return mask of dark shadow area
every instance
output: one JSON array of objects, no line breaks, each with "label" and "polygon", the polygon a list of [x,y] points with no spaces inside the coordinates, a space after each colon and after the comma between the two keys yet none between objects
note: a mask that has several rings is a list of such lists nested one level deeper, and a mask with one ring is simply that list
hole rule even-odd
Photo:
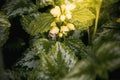
[{"label": "dark shadow area", "polygon": [[7,67],[7,69],[12,67],[18,60],[20,57],[21,59],[22,54],[26,49],[29,45],[29,35],[23,30],[21,24],[20,26],[20,22],[19,19],[20,21],[19,17],[17,17],[11,21],[11,25],[12,23],[10,30],[9,38],[6,43],[3,47],[3,56],[4,60],[5,70]]}]

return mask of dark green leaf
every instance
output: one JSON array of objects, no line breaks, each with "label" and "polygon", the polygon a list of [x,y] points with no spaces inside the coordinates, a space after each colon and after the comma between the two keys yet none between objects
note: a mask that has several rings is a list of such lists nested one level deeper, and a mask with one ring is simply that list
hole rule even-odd
[{"label": "dark green leaf", "polygon": [[86,52],[85,54],[84,49],[86,48],[85,44],[80,40],[78,39],[66,39],[64,42],[64,44],[70,48],[76,55],[80,60],[81,57],[85,57],[86,56]]},{"label": "dark green leaf", "polygon": [[52,44],[53,46],[53,42],[49,41],[46,39],[38,39],[35,41],[34,42],[29,49],[28,48],[24,54],[23,58],[16,64],[16,67],[21,67],[25,69],[25,70],[32,69],[33,67],[33,69],[39,66],[40,64],[39,60],[39,56],[38,55],[43,53],[47,54],[49,50],[50,52],[51,48]]},{"label": "dark green leaf", "polygon": [[59,42],[55,42],[57,43],[53,46],[52,47],[51,52],[50,50],[48,54],[42,53],[40,55],[40,67],[34,72],[38,74],[37,79],[50,80],[55,80],[65,76],[65,74],[67,74],[71,69],[72,68],[73,68],[77,61],[77,60],[75,56],[70,49],[63,44]]},{"label": "dark green leaf", "polygon": [[65,78],[61,79],[64,80],[95,80],[95,75],[94,66],[92,61],[88,59],[86,59],[81,61],[76,65],[75,66],[72,70],[71,70],[69,74],[67,74]]},{"label": "dark green leaf", "polygon": [[9,32],[8,31],[10,26],[10,22],[8,20],[6,15],[4,15],[1,11],[0,14],[0,46],[1,48],[6,41],[8,37]]},{"label": "dark green leaf", "polygon": [[35,54],[39,54],[38,55],[42,53],[46,53],[47,54],[50,50],[51,52],[51,48],[53,44],[54,46],[54,42],[50,41],[49,41],[46,39],[40,39],[36,40],[33,44],[33,48],[36,49],[34,50],[38,52]]},{"label": "dark green leaf", "polygon": [[101,45],[99,49],[97,50],[96,55],[96,56],[99,61],[100,63],[101,61],[101,65],[105,67],[105,68],[109,70],[113,70],[120,67],[120,50],[119,52],[120,48],[120,41],[115,41],[117,42],[107,42]]},{"label": "dark green leaf", "polygon": [[53,5],[54,4],[53,0],[36,0],[36,5],[40,8],[42,8],[49,5]]},{"label": "dark green leaf", "polygon": [[18,15],[27,14],[33,12],[37,10],[36,6],[32,3],[28,3],[27,1],[23,0],[9,0],[9,2],[8,0],[4,6],[3,5],[3,10],[7,13],[8,17],[14,17]]},{"label": "dark green leaf", "polygon": [[24,54],[23,58],[19,61],[17,62],[15,66],[19,68],[20,66],[22,70],[23,67],[23,70],[27,70],[37,68],[35,67],[39,66],[39,58],[36,53],[37,53],[34,48],[29,48],[29,50],[28,48]]}]

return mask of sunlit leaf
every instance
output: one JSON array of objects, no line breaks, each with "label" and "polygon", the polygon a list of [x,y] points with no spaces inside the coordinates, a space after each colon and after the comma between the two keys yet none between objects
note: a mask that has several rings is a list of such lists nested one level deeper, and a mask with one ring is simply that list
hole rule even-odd
[{"label": "sunlit leaf", "polygon": [[[36,18],[34,19],[34,17],[31,17],[31,16],[25,16],[23,17],[23,21],[22,22],[23,22],[24,29],[31,35],[36,35],[40,33],[44,33],[44,32],[47,32],[51,27],[50,27],[50,24],[52,23],[53,20],[54,20],[54,17],[51,14],[48,13],[40,13],[39,16],[36,17]],[[32,20],[33,19],[33,20]],[[32,21],[31,20],[32,20]]]},{"label": "sunlit leaf", "polygon": [[[93,21],[95,18],[95,16],[89,9],[85,8],[77,8],[75,9],[74,9],[72,14],[73,18],[73,20],[72,20],[74,24],[75,24],[77,29],[81,30],[85,30],[89,28],[89,27],[93,25]],[[78,17],[78,15],[79,15],[79,16]]]}]

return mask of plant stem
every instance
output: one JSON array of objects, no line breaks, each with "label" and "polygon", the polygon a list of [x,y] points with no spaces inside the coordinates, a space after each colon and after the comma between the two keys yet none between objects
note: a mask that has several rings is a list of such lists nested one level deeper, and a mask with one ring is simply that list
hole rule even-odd
[{"label": "plant stem", "polygon": [[99,0],[97,5],[96,6],[96,17],[94,30],[92,39],[93,38],[94,39],[97,29],[99,17],[101,5],[102,4],[102,0]]}]

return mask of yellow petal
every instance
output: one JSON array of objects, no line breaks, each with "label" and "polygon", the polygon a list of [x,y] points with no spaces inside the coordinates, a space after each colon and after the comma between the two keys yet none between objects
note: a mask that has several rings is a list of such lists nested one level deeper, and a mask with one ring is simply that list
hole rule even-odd
[{"label": "yellow petal", "polygon": [[61,30],[61,32],[65,32],[69,31],[69,28],[66,26],[61,26],[60,32]]},{"label": "yellow petal", "polygon": [[55,6],[55,8],[51,9],[50,12],[54,17],[59,17],[61,13],[60,8],[59,6]]},{"label": "yellow petal", "polygon": [[63,33],[59,33],[59,37],[62,37],[63,35]]},{"label": "yellow petal", "polygon": [[54,27],[55,25],[56,27],[56,23],[54,22],[52,22],[50,26]]},{"label": "yellow petal", "polygon": [[67,26],[69,29],[70,30],[75,30],[75,28],[73,24],[69,23],[68,22]]},{"label": "yellow petal", "polygon": [[65,21],[65,15],[61,15],[60,18],[61,21]]},{"label": "yellow petal", "polygon": [[69,19],[73,18],[72,17],[72,15],[68,13],[67,15],[66,13],[66,18]]},{"label": "yellow petal", "polygon": [[75,4],[67,4],[66,7],[67,12],[68,11],[72,10],[76,7]]},{"label": "yellow petal", "polygon": [[59,28],[57,27],[52,27],[52,29],[50,31],[51,34],[58,34],[59,32]]}]

